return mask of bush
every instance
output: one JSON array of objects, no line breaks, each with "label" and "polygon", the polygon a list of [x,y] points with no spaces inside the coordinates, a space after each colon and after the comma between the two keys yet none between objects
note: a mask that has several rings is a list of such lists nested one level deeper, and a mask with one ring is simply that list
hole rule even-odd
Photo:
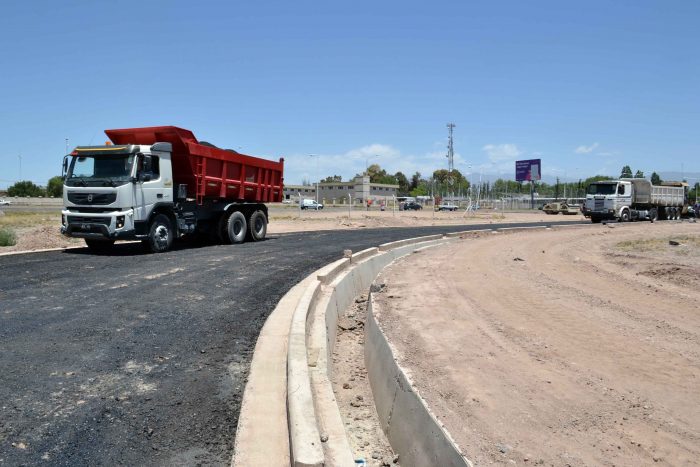
[{"label": "bush", "polygon": [[30,181],[21,181],[16,183],[8,188],[8,196],[15,197],[27,197],[25,196],[35,197],[44,196],[46,192],[42,188],[36,185]]},{"label": "bush", "polygon": [[63,178],[60,176],[54,176],[48,180],[46,191],[46,195],[49,197],[62,197],[63,191]]},{"label": "bush", "polygon": [[14,246],[16,243],[16,237],[14,231],[7,229],[0,229],[0,247],[10,246]]}]

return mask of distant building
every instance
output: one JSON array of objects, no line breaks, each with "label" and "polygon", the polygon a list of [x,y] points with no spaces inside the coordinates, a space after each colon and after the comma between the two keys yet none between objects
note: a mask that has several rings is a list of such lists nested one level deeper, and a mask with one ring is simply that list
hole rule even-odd
[{"label": "distant building", "polygon": [[[399,185],[387,184],[370,183],[369,176],[357,176],[352,181],[346,182],[338,182],[318,183],[319,197],[319,202],[326,204],[347,204],[351,198],[353,203],[358,203],[363,204],[368,200],[372,200],[373,205],[395,198]],[[289,185],[285,185],[283,191],[284,199],[298,200],[299,194],[304,198],[316,199],[316,184],[311,186]]]}]

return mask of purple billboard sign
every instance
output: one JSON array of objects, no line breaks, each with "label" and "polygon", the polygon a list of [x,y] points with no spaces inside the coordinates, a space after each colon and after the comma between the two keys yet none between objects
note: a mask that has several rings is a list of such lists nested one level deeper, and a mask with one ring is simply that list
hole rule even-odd
[{"label": "purple billboard sign", "polygon": [[516,161],[515,165],[516,171],[516,181],[520,182],[523,181],[532,181],[541,179],[541,159],[534,159],[532,160],[528,160]]}]

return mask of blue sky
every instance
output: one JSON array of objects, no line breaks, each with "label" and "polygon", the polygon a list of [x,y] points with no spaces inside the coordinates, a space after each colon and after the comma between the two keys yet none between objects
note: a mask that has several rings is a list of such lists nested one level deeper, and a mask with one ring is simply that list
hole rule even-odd
[{"label": "blue sky", "polygon": [[103,129],[171,124],[191,129],[198,138],[254,155],[286,158],[286,181],[291,184],[335,173],[347,178],[363,170],[367,160],[393,171],[429,173],[446,165],[447,122],[455,122],[456,167],[461,171],[514,177],[514,160],[541,157],[543,174],[572,180],[599,173],[617,176],[623,164],[645,171],[700,173],[700,1],[557,1],[329,2],[301,1],[290,2],[124,1],[4,2],[0,19],[0,126],[2,133],[0,188],[18,180],[21,155],[22,177],[42,184],[59,172],[67,136],[70,146],[104,143]]}]

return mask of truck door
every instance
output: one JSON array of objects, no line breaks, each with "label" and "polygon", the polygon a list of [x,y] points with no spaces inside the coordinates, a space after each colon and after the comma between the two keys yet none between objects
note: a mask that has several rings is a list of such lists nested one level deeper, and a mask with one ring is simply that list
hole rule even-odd
[{"label": "truck door", "polygon": [[159,157],[150,155],[139,155],[137,162],[138,165],[136,174],[138,181],[134,186],[134,199],[136,200],[135,213],[135,220],[139,220],[144,221],[148,219],[154,205],[160,200],[158,195],[162,195],[163,190],[160,170]]}]

